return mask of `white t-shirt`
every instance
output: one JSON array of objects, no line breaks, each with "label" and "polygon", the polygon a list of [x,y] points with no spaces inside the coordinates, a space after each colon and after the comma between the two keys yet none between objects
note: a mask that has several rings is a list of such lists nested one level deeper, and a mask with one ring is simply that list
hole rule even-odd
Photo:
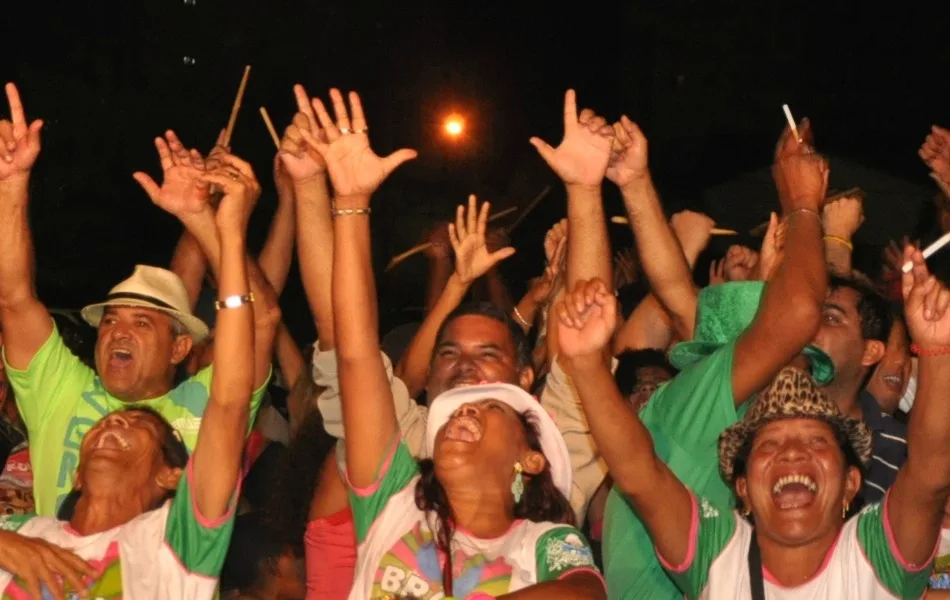
[{"label": "white t-shirt", "polygon": [[[819,572],[805,584],[792,588],[783,587],[764,569],[764,585],[766,598],[772,600],[877,600],[921,597],[927,586],[932,564],[918,566],[906,564],[894,543],[883,502],[870,505],[845,523]],[[677,567],[670,565],[660,555],[660,561],[676,584],[690,599],[751,600],[748,552],[753,533],[753,527],[734,511],[719,510],[704,499],[697,502],[694,497],[690,545],[686,563]]]},{"label": "white t-shirt", "polygon": [[[445,558],[436,548],[432,530],[425,513],[416,507],[415,490],[419,476],[418,465],[403,442],[399,441],[382,467],[378,481],[368,488],[349,490],[358,544],[358,554],[354,584],[349,597],[353,600],[402,597],[436,600],[444,597],[442,586],[442,567]],[[452,545],[453,597],[462,598],[476,592],[498,596],[542,582],[555,580],[580,571],[597,572],[590,549],[580,532],[570,526],[547,522],[540,523],[521,520],[515,522],[506,534],[493,539],[479,539],[459,529],[454,533]]]},{"label": "white t-shirt", "polygon": [[[116,528],[89,536],[81,536],[66,522],[49,517],[29,516],[11,516],[0,519],[0,529],[15,531],[21,535],[45,540],[73,552],[88,562],[99,574],[94,580],[86,580],[90,599],[181,600],[213,599],[228,548],[234,522],[234,509],[212,523],[201,516],[193,499],[192,472],[190,461],[185,476],[180,478],[176,496],[158,509],[147,512]],[[27,589],[9,573],[0,569],[0,588],[3,600],[29,597]],[[67,600],[78,598],[74,590],[67,590]]]}]

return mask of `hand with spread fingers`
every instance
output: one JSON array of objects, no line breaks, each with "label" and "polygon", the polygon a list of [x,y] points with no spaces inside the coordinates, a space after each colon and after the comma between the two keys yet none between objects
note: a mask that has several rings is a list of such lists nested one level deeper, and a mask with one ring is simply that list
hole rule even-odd
[{"label": "hand with spread fingers", "polygon": [[618,316],[617,299],[599,279],[594,279],[587,281],[579,281],[573,291],[567,292],[555,308],[559,323],[557,331],[560,351],[565,358],[574,359],[586,357],[601,356],[609,346],[616,328]]},{"label": "hand with spread fingers", "polygon": [[97,576],[96,571],[83,560],[71,552],[40,539],[23,536],[13,532],[0,531],[0,568],[21,580],[32,598],[51,598],[62,600],[66,598],[65,587],[86,597],[86,586],[83,581],[84,577],[93,578]]},{"label": "hand with spread fingers", "polygon": [[608,167],[606,174],[607,178],[618,186],[622,188],[645,178],[649,176],[648,161],[648,141],[638,125],[624,115],[613,127],[615,135]]},{"label": "hand with spread fingers", "polygon": [[610,158],[614,135],[614,131],[604,118],[597,115],[590,109],[584,109],[578,116],[575,91],[570,89],[565,93],[564,108],[564,136],[559,146],[554,148],[536,136],[530,138],[530,142],[538,151],[541,156],[567,186],[574,185],[588,187],[600,186],[604,178]]},{"label": "hand with spread fingers", "polygon": [[[192,214],[197,214],[209,209],[209,184],[201,178],[208,167],[206,161],[197,150],[187,150],[173,131],[169,130],[164,137],[155,137],[155,145],[158,152],[163,172],[162,182],[160,186],[145,172],[134,172],[133,177],[143,188],[155,204],[167,212],[179,218]],[[221,160],[216,157],[215,162]]]},{"label": "hand with spread fingers", "polygon": [[214,219],[220,231],[245,233],[257,199],[261,192],[261,187],[250,164],[231,154],[224,154],[220,157],[223,165],[202,174],[200,178],[203,182],[216,185],[224,194]]},{"label": "hand with spread fingers", "polygon": [[41,149],[41,141],[40,132],[43,125],[43,120],[36,120],[28,124],[25,116],[25,112],[16,86],[12,83],[7,83],[5,89],[10,110],[10,119],[0,119],[0,183],[18,176],[27,176],[34,165]]},{"label": "hand with spread fingers", "polygon": [[470,195],[467,208],[461,205],[457,209],[456,222],[448,225],[449,236],[456,258],[456,274],[463,283],[470,283],[482,276],[498,263],[514,254],[516,249],[509,247],[502,248],[494,252],[490,252],[485,238],[490,205],[487,201],[478,208],[475,195]]},{"label": "hand with spread fingers", "polygon": [[396,168],[417,156],[416,150],[401,149],[385,157],[377,156],[370,146],[368,134],[369,130],[359,96],[356,92],[349,92],[350,111],[348,111],[340,90],[330,89],[330,95],[336,117],[335,123],[330,117],[322,101],[317,97],[311,103],[326,139],[322,141],[315,132],[300,130],[306,142],[322,156],[326,164],[335,193],[335,202],[339,208],[365,208],[371,195]]},{"label": "hand with spread fingers", "polygon": [[294,90],[298,111],[294,116],[291,125],[286,128],[281,144],[279,156],[287,172],[295,183],[303,183],[325,173],[327,169],[326,163],[320,153],[308,144],[302,132],[306,131],[318,141],[322,143],[327,143],[326,134],[320,128],[309,97],[302,85],[294,85]]},{"label": "hand with spread fingers", "polygon": [[919,249],[913,246],[908,246],[904,248],[903,261],[912,263],[913,267],[909,273],[904,273],[902,277],[902,291],[904,302],[904,313],[909,333],[914,343],[923,348],[937,349],[950,347],[950,291],[930,273]]}]

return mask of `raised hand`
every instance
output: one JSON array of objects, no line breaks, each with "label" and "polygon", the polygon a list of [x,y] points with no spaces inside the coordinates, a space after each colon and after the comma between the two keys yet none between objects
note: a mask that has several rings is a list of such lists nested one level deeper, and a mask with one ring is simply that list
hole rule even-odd
[{"label": "raised hand", "polygon": [[585,109],[578,115],[574,90],[568,90],[565,95],[564,106],[564,137],[556,149],[537,137],[530,138],[530,142],[538,151],[541,156],[566,185],[576,185],[590,187],[600,186],[606,172],[613,142],[614,132],[604,119],[596,115],[589,109]]},{"label": "raised hand", "polygon": [[615,134],[611,155],[606,174],[607,178],[621,188],[645,177],[649,174],[648,165],[648,142],[638,125],[624,115],[613,127]]},{"label": "raised hand", "polygon": [[778,192],[780,202],[786,214],[797,209],[804,208],[820,212],[827,191],[829,171],[827,161],[813,150],[812,145],[813,136],[810,122],[806,118],[798,128],[802,140],[796,138],[790,127],[786,127],[777,145],[772,171]]},{"label": "raised hand", "polygon": [[567,245],[567,237],[561,237],[541,277],[536,280],[531,288],[531,298],[539,305],[545,305],[557,287],[558,279],[566,263]]},{"label": "raised hand", "polygon": [[779,220],[778,216],[774,212],[770,214],[769,225],[763,240],[759,255],[759,270],[757,278],[764,281],[768,281],[780,263],[783,255],[786,227],[785,223]]},{"label": "raised hand", "polygon": [[335,193],[335,201],[345,208],[362,208],[367,205],[369,197],[397,167],[418,155],[415,150],[401,149],[385,157],[378,157],[369,146],[368,127],[359,96],[356,92],[350,92],[349,98],[352,115],[352,123],[341,93],[336,89],[330,89],[330,95],[337,121],[333,123],[323,103],[318,97],[311,102],[321,126],[326,135],[326,141],[321,141],[313,132],[301,130],[303,137],[325,160]]},{"label": "raised hand", "polygon": [[201,178],[208,166],[205,160],[197,150],[187,151],[173,131],[168,130],[164,138],[160,137],[155,138],[155,145],[158,152],[163,173],[161,187],[145,172],[134,172],[133,177],[143,188],[154,204],[180,219],[209,209],[209,184]]},{"label": "raised hand", "polygon": [[858,195],[852,196],[845,196],[825,205],[823,209],[823,229],[825,234],[842,238],[849,241],[864,221],[862,198]]},{"label": "raised hand", "polygon": [[250,165],[232,154],[224,154],[220,157],[223,165],[203,173],[200,178],[204,183],[216,185],[224,194],[215,216],[216,224],[221,232],[245,234],[252,211],[261,192],[261,187]]},{"label": "raised hand", "polygon": [[482,276],[498,263],[514,254],[516,250],[510,246],[491,253],[485,239],[490,204],[486,202],[478,209],[475,195],[469,195],[467,211],[461,204],[457,209],[456,223],[448,225],[448,232],[456,258],[456,274],[463,283],[469,283]]},{"label": "raised hand", "polygon": [[598,278],[587,281],[579,281],[573,291],[566,293],[555,309],[559,322],[557,330],[560,352],[566,358],[572,359],[602,355],[610,345],[617,323],[617,299]]},{"label": "raised hand", "polygon": [[27,175],[33,167],[41,149],[41,141],[40,132],[44,121],[37,119],[27,125],[24,109],[16,86],[12,83],[7,83],[5,89],[10,109],[10,120],[0,119],[0,183],[14,177]]},{"label": "raised hand", "polygon": [[938,181],[950,181],[950,131],[934,125],[917,153],[932,171],[931,176]]},{"label": "raised hand", "polygon": [[739,245],[734,245],[729,248],[723,261],[723,272],[726,281],[747,281],[755,278],[758,273],[756,268],[759,262],[759,254],[752,249]]},{"label": "raised hand", "polygon": [[717,261],[715,260],[710,262],[709,277],[709,286],[718,285],[726,282],[724,267],[725,259],[721,259]]},{"label": "raised hand", "polygon": [[312,179],[326,172],[327,167],[322,155],[308,144],[302,132],[306,131],[315,139],[322,143],[328,142],[325,132],[320,128],[310,100],[304,88],[299,84],[294,86],[294,92],[298,107],[298,111],[294,116],[291,125],[286,128],[281,144],[279,155],[288,174],[295,183],[301,183]]},{"label": "raised hand", "polygon": [[544,239],[544,246],[545,259],[549,265],[554,258],[555,253],[562,240],[566,240],[569,233],[568,219],[564,218],[556,223],[547,232]]},{"label": "raised hand", "polygon": [[950,291],[930,273],[919,249],[909,245],[904,249],[903,260],[912,262],[913,267],[910,273],[902,274],[902,290],[904,301],[904,315],[912,341],[922,348],[945,348],[950,346],[950,310]]}]

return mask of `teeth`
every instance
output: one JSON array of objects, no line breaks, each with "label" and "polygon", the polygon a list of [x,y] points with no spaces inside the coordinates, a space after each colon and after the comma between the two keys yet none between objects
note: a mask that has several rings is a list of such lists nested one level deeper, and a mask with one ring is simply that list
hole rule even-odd
[{"label": "teeth", "polygon": [[113,357],[124,358],[131,358],[132,354],[130,351],[122,349],[114,349],[111,353]]},{"label": "teeth", "polygon": [[888,376],[884,378],[885,382],[895,385],[899,385],[902,384],[902,380],[900,377],[894,376]]},{"label": "teeth", "polygon": [[118,442],[120,446],[123,450],[127,450],[130,446],[127,441],[117,434],[111,431],[107,431],[100,436],[98,441],[96,447],[99,448],[103,447],[106,440],[110,438]]},{"label": "teeth", "polygon": [[817,486],[813,479],[807,475],[797,474],[782,476],[776,483],[773,488],[773,495],[779,494],[786,485],[793,484],[799,484],[804,485],[813,493],[817,493]]}]

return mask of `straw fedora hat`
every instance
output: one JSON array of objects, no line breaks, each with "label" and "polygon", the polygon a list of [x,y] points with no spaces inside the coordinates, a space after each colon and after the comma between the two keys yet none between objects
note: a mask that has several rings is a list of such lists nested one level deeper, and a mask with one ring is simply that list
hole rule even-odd
[{"label": "straw fedora hat", "polygon": [[111,289],[105,301],[87,306],[80,311],[83,319],[93,327],[98,327],[106,308],[111,306],[122,307],[141,307],[165,313],[182,323],[197,344],[209,336],[209,329],[203,321],[192,314],[190,310],[187,292],[181,279],[171,271],[153,266],[137,265],[131,276]]}]

